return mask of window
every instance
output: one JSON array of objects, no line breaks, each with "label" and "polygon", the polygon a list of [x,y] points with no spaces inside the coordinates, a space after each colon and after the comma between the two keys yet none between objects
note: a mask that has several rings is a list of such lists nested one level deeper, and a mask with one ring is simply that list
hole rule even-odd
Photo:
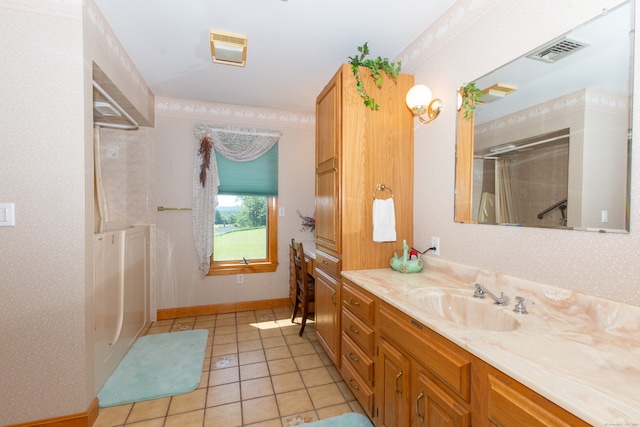
[{"label": "window", "polygon": [[261,196],[226,196],[218,196],[219,204],[215,211],[213,254],[209,275],[257,273],[262,272],[274,272],[277,266],[277,198]]},{"label": "window", "polygon": [[243,274],[275,271],[277,266],[277,231],[278,147],[277,143],[272,149],[258,159],[247,162],[232,162],[216,152],[216,159],[220,184],[218,188],[218,205],[215,210],[213,233],[213,252],[210,269],[208,275]]}]

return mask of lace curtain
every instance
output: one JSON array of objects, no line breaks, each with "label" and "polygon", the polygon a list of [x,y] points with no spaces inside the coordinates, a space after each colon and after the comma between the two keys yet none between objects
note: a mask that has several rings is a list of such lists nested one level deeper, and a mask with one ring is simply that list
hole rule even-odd
[{"label": "lace curtain", "polygon": [[270,150],[279,140],[282,132],[262,129],[251,129],[200,124],[195,124],[194,129],[194,134],[196,138],[192,190],[192,204],[193,232],[195,244],[199,259],[199,269],[202,277],[208,273],[210,266],[210,259],[213,252],[213,235],[214,211],[217,204],[216,198],[220,184],[214,150],[229,160],[240,162],[251,161],[260,157]]}]

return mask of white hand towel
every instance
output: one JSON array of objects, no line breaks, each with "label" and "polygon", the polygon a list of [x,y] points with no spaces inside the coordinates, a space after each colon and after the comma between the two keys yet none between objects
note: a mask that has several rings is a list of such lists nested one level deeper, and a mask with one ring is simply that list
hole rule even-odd
[{"label": "white hand towel", "polygon": [[393,198],[383,200],[379,199],[374,199],[372,216],[373,224],[373,242],[389,242],[396,241],[396,229],[395,212]]}]

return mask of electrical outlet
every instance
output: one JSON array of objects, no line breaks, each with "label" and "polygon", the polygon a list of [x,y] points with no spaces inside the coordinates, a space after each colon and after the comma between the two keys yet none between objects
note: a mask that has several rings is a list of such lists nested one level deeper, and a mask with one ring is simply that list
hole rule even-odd
[{"label": "electrical outlet", "polygon": [[434,252],[433,250],[434,255],[439,256],[440,254],[440,241],[439,237],[431,237],[431,246],[435,248]]},{"label": "electrical outlet", "polygon": [[242,284],[244,281],[244,275],[242,274],[237,274],[237,282],[238,284]]}]

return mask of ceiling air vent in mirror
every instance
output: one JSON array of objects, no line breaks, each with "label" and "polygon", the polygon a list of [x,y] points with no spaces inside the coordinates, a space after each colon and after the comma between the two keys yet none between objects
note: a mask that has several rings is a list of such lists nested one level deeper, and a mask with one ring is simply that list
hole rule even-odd
[{"label": "ceiling air vent in mirror", "polygon": [[589,46],[588,44],[574,39],[570,39],[565,37],[565,38],[547,45],[527,56],[528,58],[548,63],[553,63],[577,51]]}]

